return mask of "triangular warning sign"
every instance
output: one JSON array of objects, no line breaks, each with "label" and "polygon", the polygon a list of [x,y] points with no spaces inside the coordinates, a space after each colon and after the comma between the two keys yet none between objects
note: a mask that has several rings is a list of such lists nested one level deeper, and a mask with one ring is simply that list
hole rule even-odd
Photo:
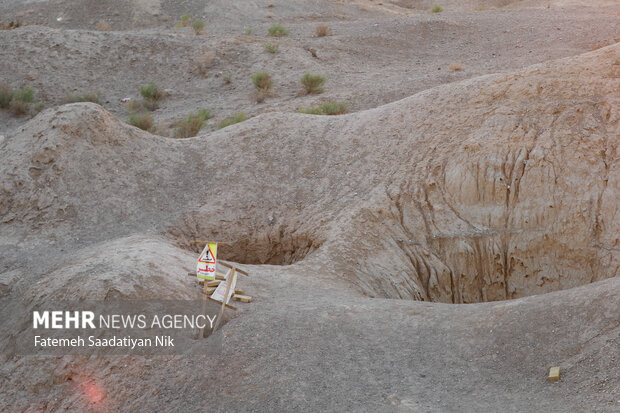
[{"label": "triangular warning sign", "polygon": [[213,254],[209,248],[206,249],[204,256],[199,259],[200,262],[211,264],[215,264],[215,259]]}]

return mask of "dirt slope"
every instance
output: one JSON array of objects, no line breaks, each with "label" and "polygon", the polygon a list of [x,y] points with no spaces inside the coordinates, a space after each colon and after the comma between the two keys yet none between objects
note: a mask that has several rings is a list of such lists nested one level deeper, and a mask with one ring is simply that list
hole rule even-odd
[{"label": "dirt slope", "polygon": [[[191,268],[194,254],[174,247],[193,237],[221,238],[223,256],[247,263],[297,263],[291,266],[248,266],[254,276],[246,284],[256,298],[250,310],[236,315],[223,329],[227,346],[220,358],[166,357],[156,363],[140,358],[12,358],[3,364],[3,399],[13,408],[71,409],[94,408],[191,410],[203,405],[219,410],[365,410],[459,411],[556,409],[614,411],[620,379],[613,369],[618,349],[618,258],[618,128],[619,44],[587,54],[534,66],[514,73],[487,76],[433,89],[375,109],[335,118],[272,113],[204,136],[179,141],[155,136],[125,125],[95,104],[75,104],[45,111],[0,143],[4,297],[28,297],[33,304],[57,297],[193,297],[197,292],[184,274]],[[367,297],[406,298],[453,302],[472,302],[521,297],[580,285],[610,277],[614,278],[576,289],[507,302],[456,306]],[[91,406],[80,391],[80,383],[94,379],[105,391],[105,402]],[[565,380],[554,385],[544,381],[548,366],[558,364],[566,370]],[[144,263],[151,261],[154,269],[144,274]]]},{"label": "dirt slope", "polygon": [[[0,349],[0,411],[396,411],[400,412],[569,411],[617,412],[620,407],[620,327],[618,313],[620,306],[620,162],[620,23],[618,2],[484,0],[440,2],[447,11],[432,15],[427,1],[274,1],[152,1],[0,1],[2,19],[45,24],[0,31],[0,83],[34,86],[49,107],[32,119],[0,112]],[[6,357],[30,323],[30,310],[59,300],[198,299],[201,291],[187,274],[194,267],[197,250],[187,244],[189,239],[218,239],[220,257],[236,262],[253,275],[241,285],[255,300],[227,316],[222,331],[225,346],[219,356]],[[126,112],[120,101],[151,79],[170,91],[155,114],[161,135],[171,135],[170,123],[203,105],[216,115],[198,137],[177,140],[125,125]],[[339,117],[295,114],[298,108],[330,99],[349,100],[351,113]],[[259,105],[251,98],[249,74],[265,69],[275,75],[275,94]],[[299,77],[306,71],[328,75],[325,93],[299,97]],[[171,29],[183,12],[207,21],[207,33],[196,37],[189,29]],[[59,106],[67,93],[101,92],[103,107],[89,102]],[[242,123],[215,131],[218,120],[242,110],[252,118]],[[291,28],[291,36],[274,40],[265,33],[274,22]],[[204,77],[192,59],[212,52],[215,58]],[[546,381],[549,366],[562,366],[561,382]],[[317,23],[331,26],[333,36],[313,38]],[[219,336],[193,342],[193,350],[207,350]],[[267,42],[278,42],[281,52],[271,56],[263,48]],[[94,31],[100,18],[111,24],[113,31]],[[451,62],[461,62],[465,70],[449,71]],[[13,299],[28,310],[14,313]],[[224,83],[223,74],[232,72],[232,84]],[[101,392],[95,402],[88,389]]]}]

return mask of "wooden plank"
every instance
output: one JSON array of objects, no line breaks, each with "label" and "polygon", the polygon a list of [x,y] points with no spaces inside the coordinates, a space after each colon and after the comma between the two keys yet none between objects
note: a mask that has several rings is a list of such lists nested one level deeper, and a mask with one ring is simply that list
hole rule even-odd
[{"label": "wooden plank", "polygon": [[[233,306],[226,304],[225,303],[225,307],[235,311],[237,310],[237,308]],[[215,300],[209,297],[206,297],[207,300],[212,301],[219,304],[222,304],[222,302]],[[214,330],[215,332],[215,329]]]},{"label": "wooden plank", "polygon": [[207,287],[207,288],[203,290],[203,294],[206,294],[210,296],[215,291],[216,287]]},{"label": "wooden plank", "polygon": [[225,303],[228,299],[230,291],[232,285],[232,281],[235,277],[236,268],[231,267],[227,274],[227,287],[223,297],[222,304],[215,326],[213,328],[213,332],[215,332],[219,326],[221,322],[224,312],[224,308],[229,306]]},{"label": "wooden plank", "polygon": [[241,273],[241,274],[249,277],[249,273],[246,272],[235,267],[234,267],[230,264],[226,263],[222,261],[218,261],[218,264],[222,265],[228,268],[235,268],[237,272]]},{"label": "wooden plank", "polygon": [[190,240],[189,243],[191,245],[204,245],[208,244],[208,241],[192,240]]},{"label": "wooden plank", "polygon": [[240,289],[235,289],[234,291],[234,295],[235,294],[243,295],[243,291]]},{"label": "wooden plank", "polygon": [[222,282],[219,280],[215,280],[213,281],[207,281],[206,286],[209,287],[216,287]]},{"label": "wooden plank", "polygon": [[232,299],[236,301],[240,301],[246,303],[248,303],[252,301],[252,297],[250,296],[243,295],[239,294],[234,294],[232,297]]},{"label": "wooden plank", "polygon": [[547,378],[551,381],[558,381],[560,378],[560,367],[551,367],[549,371],[549,378]]},{"label": "wooden plank", "polygon": [[216,273],[216,280],[226,280],[225,275],[224,275],[220,273]]}]

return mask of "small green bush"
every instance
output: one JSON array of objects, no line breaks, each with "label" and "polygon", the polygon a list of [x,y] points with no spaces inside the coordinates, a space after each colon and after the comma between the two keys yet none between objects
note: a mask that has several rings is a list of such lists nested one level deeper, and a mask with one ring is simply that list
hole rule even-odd
[{"label": "small green bush", "polygon": [[205,24],[203,21],[199,20],[194,20],[192,24],[192,27],[196,35],[198,35],[201,33],[205,26]]},{"label": "small green bush", "polygon": [[177,128],[175,131],[175,136],[178,138],[186,138],[195,136],[205,124],[206,120],[211,119],[211,112],[204,108],[200,108],[197,113],[190,113],[186,118],[181,121],[177,123]]},{"label": "small green bush", "polygon": [[233,74],[230,72],[227,73],[223,75],[223,79],[224,83],[229,84],[232,82],[232,78]]},{"label": "small green bush", "polygon": [[337,115],[344,114],[348,107],[348,103],[346,102],[329,101],[322,104],[309,107],[305,108],[299,110],[300,113],[318,115]]},{"label": "small green bush", "polygon": [[153,116],[151,114],[144,112],[139,113],[131,113],[128,121],[127,122],[128,124],[139,128],[143,130],[148,131],[152,129],[154,122]]},{"label": "small green bush", "polygon": [[281,25],[279,24],[275,24],[268,29],[268,33],[270,36],[279,37],[288,36],[289,34],[289,30]]},{"label": "small green bush", "polygon": [[33,88],[27,87],[13,91],[8,85],[0,85],[0,107],[11,110],[15,115],[20,116],[27,114],[30,110],[30,106],[34,101],[34,96],[35,92]]},{"label": "small green bush", "polygon": [[160,100],[163,96],[163,91],[153,82],[149,82],[146,86],[140,87],[140,93],[144,99],[156,101]]},{"label": "small green bush", "polygon": [[272,88],[273,82],[268,72],[262,71],[264,72],[259,72],[252,75],[251,76],[252,81],[256,89],[260,92],[266,92]]},{"label": "small green bush", "polygon": [[226,118],[219,123],[218,126],[219,129],[224,128],[231,125],[245,121],[247,118],[246,114],[243,111],[232,116]]},{"label": "small green bush", "polygon": [[184,27],[186,27],[190,25],[192,18],[190,14],[185,14],[181,16],[180,17],[181,21],[176,24],[175,27],[177,29]]},{"label": "small green bush", "polygon": [[274,44],[269,43],[265,44],[265,50],[270,53],[272,53],[274,54],[279,52],[279,46],[278,44]]},{"label": "small green bush", "polygon": [[301,82],[307,94],[315,94],[324,92],[323,86],[326,80],[324,76],[320,75],[313,75],[309,73],[305,73],[302,78]]},{"label": "small green bush", "polygon": [[251,35],[253,34],[253,30],[250,28],[249,28],[245,31],[245,35]]},{"label": "small green bush", "polygon": [[33,88],[29,87],[24,87],[26,88],[19,89],[13,92],[12,96],[12,100],[18,100],[28,104],[33,102],[34,100],[34,94],[35,92]]},{"label": "small green bush", "polygon": [[444,11],[443,7],[439,5],[434,5],[432,9],[431,10],[432,13],[439,13]]}]

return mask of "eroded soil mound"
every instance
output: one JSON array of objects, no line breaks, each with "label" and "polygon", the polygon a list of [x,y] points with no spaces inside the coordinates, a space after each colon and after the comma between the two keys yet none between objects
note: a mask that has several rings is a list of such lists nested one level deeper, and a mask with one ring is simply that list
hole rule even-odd
[{"label": "eroded soil mound", "polygon": [[[335,118],[290,114],[268,114],[204,137],[179,141],[155,136],[122,124],[96,104],[75,104],[44,112],[2,143],[2,220],[9,227],[35,227],[46,233],[70,231],[76,237],[92,241],[154,225],[176,237],[180,246],[194,238],[216,238],[224,242],[223,256],[247,263],[289,264],[310,255],[313,261],[330,261],[334,276],[344,278],[369,295],[460,303],[508,299],[573,287],[616,275],[619,267],[617,204],[619,186],[618,163],[618,44],[586,55],[534,66],[514,74],[489,76],[434,89],[376,109]],[[278,124],[276,131],[264,125]]]}]

